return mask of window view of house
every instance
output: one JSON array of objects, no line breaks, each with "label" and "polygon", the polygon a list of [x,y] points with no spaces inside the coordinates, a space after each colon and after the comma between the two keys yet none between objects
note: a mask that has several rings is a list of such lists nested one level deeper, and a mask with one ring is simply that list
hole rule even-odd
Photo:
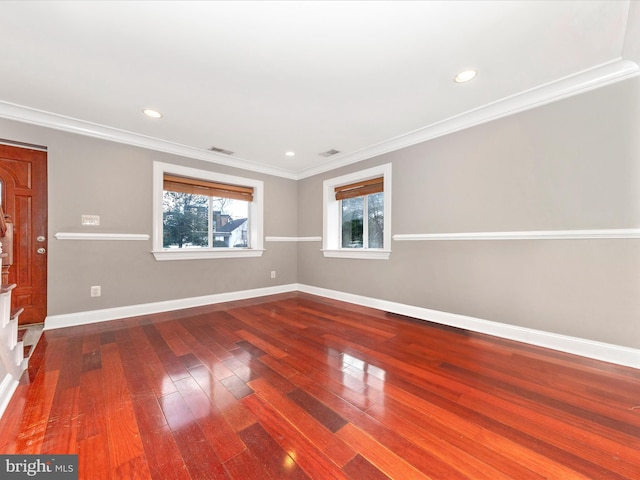
[{"label": "window view of house", "polygon": [[165,182],[165,188],[163,192],[163,248],[177,249],[190,248],[248,248],[249,201],[236,199],[221,196],[206,195],[206,190],[199,187],[205,194],[200,193],[194,188],[185,188],[183,183],[176,188],[172,188],[172,182]]}]

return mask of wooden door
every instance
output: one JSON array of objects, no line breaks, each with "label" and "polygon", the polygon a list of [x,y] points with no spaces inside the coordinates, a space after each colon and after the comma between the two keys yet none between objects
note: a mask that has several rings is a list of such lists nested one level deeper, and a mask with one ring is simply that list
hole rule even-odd
[{"label": "wooden door", "polygon": [[12,264],[9,271],[9,284],[17,284],[12,293],[12,308],[25,308],[19,318],[19,324],[42,323],[46,317],[47,291],[47,158],[46,152],[25,148],[4,145],[0,145],[0,202],[5,213],[13,224],[13,245]]}]

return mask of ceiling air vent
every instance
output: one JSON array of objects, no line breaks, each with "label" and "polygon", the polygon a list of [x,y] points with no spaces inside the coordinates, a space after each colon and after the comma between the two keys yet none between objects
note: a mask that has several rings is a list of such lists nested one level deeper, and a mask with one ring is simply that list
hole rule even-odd
[{"label": "ceiling air vent", "polygon": [[341,152],[340,151],[333,149],[332,149],[325,152],[319,153],[319,155],[325,157],[329,157],[337,154]]},{"label": "ceiling air vent", "polygon": [[232,155],[234,152],[221,148],[213,146],[208,150],[225,155]]}]

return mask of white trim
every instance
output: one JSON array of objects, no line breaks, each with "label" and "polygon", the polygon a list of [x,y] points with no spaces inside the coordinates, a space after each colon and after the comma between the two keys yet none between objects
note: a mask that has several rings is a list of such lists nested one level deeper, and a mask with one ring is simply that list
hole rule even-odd
[{"label": "white trim", "polygon": [[599,88],[636,76],[640,73],[640,67],[632,61],[618,59],[612,62],[598,66],[496,101],[462,113],[446,119],[354,152],[336,155],[331,161],[297,172],[297,179],[303,179],[377,156],[430,140],[475,126],[551,103]]},{"label": "white trim", "polygon": [[386,260],[390,258],[391,252],[390,250],[364,249],[354,249],[339,249],[335,250],[331,249],[323,249],[322,252],[324,257],[333,258],[349,258],[356,259],[379,260]]},{"label": "white trim", "polygon": [[12,147],[47,152],[48,150],[46,146],[42,146],[28,143],[14,141],[6,139],[0,139],[0,145],[4,145]]},{"label": "white trim", "polygon": [[297,290],[297,284],[284,285],[208,295],[204,296],[178,299],[165,301],[81,312],[49,316],[45,319],[44,330],[48,330],[81,325],[151,314],[221,303],[291,292]]},{"label": "white trim", "polygon": [[215,152],[118,129],[45,111],[7,102],[0,101],[0,118],[4,118],[67,132],[163,152],[251,171],[292,179],[297,179],[297,175],[293,172],[281,168],[269,166],[231,155],[223,155]]},{"label": "white trim", "polygon": [[639,75],[640,68],[636,63],[628,60],[619,59],[566,77],[499,100],[354,152],[336,155],[331,161],[303,170],[295,171],[269,166],[233,156],[228,156],[202,149],[167,141],[23,106],[7,102],[0,102],[0,118],[4,118],[63,131],[135,146],[242,169],[297,180],[309,177],[455,132],[606,86]]},{"label": "white trim", "polygon": [[434,310],[337,291],[302,284],[298,284],[298,290],[304,292],[411,317],[516,341],[603,361],[640,369],[640,350],[626,347],[522,327],[451,313]]},{"label": "white trim", "polygon": [[[388,163],[329,179],[323,181],[323,245],[322,252],[325,257],[342,258],[381,259],[388,259],[391,252],[392,180],[392,164]],[[340,248],[340,202],[335,199],[335,187],[365,180],[376,178],[383,175],[384,203],[384,218],[383,249],[346,249]]]},{"label": "white trim", "polygon": [[125,241],[146,241],[150,239],[149,234],[138,234],[116,233],[91,233],[69,232],[59,232],[54,235],[54,237],[59,240],[102,240]]},{"label": "white trim", "polygon": [[2,417],[14,393],[17,388],[19,383],[11,374],[7,373],[5,377],[0,385],[0,418]]},{"label": "white trim", "polygon": [[[219,173],[212,171],[153,161],[153,199],[152,203],[153,225],[153,254],[157,261],[180,260],[244,257],[257,257],[263,255],[264,189],[264,182],[260,180]],[[249,242],[250,248],[178,249],[163,249],[163,225],[162,221],[163,209],[163,179],[165,173],[235,185],[241,185],[253,188],[253,201],[248,202],[249,228]]]},{"label": "white trim", "polygon": [[575,239],[636,239],[640,238],[640,229],[594,229],[590,230],[566,230],[532,231],[489,232],[443,233],[415,234],[396,234],[392,236],[395,241],[432,241],[455,240],[552,240]]},{"label": "white trim", "polygon": [[264,241],[271,242],[315,242],[322,241],[322,236],[297,237],[275,236],[266,236]]},{"label": "white trim", "polygon": [[205,249],[175,249],[171,250],[151,251],[157,261],[201,260],[205,259],[228,258],[259,257],[263,255],[264,249],[227,248]]}]

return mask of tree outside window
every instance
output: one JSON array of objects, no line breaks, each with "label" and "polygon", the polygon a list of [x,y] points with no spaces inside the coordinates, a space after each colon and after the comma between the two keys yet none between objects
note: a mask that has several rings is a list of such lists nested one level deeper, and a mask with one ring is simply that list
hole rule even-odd
[{"label": "tree outside window", "polygon": [[165,190],[163,194],[163,248],[247,248],[248,202],[229,198],[217,197]]},{"label": "tree outside window", "polygon": [[342,219],[341,244],[342,248],[383,248],[384,234],[384,193],[381,192],[373,194],[350,198],[341,199],[341,213]]}]

